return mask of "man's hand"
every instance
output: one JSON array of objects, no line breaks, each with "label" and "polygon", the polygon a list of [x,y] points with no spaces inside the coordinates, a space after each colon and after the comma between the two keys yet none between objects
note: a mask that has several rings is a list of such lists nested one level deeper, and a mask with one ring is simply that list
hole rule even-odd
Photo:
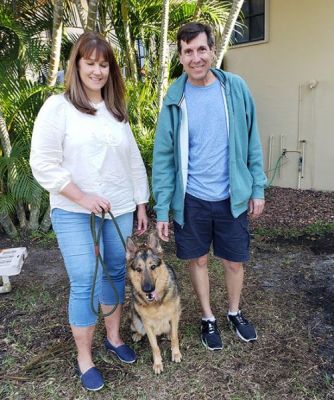
[{"label": "man's hand", "polygon": [[136,234],[140,236],[141,235],[147,230],[148,226],[148,221],[145,204],[139,204],[137,207],[137,229]]},{"label": "man's hand", "polygon": [[250,199],[249,202],[248,209],[248,213],[251,218],[255,218],[259,217],[262,213],[264,209],[265,201],[264,199]]},{"label": "man's hand", "polygon": [[158,233],[159,238],[164,241],[169,241],[169,226],[168,222],[163,222],[159,221],[156,226]]}]

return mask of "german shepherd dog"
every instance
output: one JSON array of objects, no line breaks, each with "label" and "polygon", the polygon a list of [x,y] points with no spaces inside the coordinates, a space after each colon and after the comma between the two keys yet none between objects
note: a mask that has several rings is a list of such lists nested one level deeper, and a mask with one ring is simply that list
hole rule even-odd
[{"label": "german shepherd dog", "polygon": [[153,369],[156,374],[160,374],[163,370],[163,366],[161,354],[157,341],[157,336],[165,334],[171,339],[171,345],[172,361],[176,362],[180,362],[182,357],[179,347],[178,332],[178,328],[181,312],[180,297],[176,281],[176,276],[172,267],[166,265],[162,258],[162,249],[156,234],[151,234],[147,244],[137,246],[130,237],[127,239],[126,248],[126,255],[128,267],[128,276],[130,280],[132,288],[131,321],[131,329],[133,332],[132,338],[136,342],[140,341],[144,335],[147,334],[152,350],[153,356]]}]

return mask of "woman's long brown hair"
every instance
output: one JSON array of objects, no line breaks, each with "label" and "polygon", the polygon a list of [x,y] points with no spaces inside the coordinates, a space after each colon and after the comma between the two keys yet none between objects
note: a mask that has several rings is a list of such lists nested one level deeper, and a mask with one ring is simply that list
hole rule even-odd
[{"label": "woman's long brown hair", "polygon": [[101,92],[107,108],[118,121],[127,121],[127,113],[125,101],[125,87],[122,75],[113,51],[111,47],[104,37],[97,33],[93,32],[87,32],[82,34],[71,50],[71,53],[65,79],[65,97],[80,111],[87,114],[95,115],[96,110],[92,105],[89,100],[80,77],[78,64],[80,59],[85,57],[87,60],[96,49],[96,61],[101,57],[109,63],[109,73],[107,81]]}]

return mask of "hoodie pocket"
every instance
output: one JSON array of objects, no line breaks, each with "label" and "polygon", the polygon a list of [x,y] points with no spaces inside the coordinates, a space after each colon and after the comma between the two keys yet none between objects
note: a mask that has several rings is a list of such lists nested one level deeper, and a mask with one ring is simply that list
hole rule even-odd
[{"label": "hoodie pocket", "polygon": [[232,194],[235,205],[241,204],[248,201],[251,196],[253,183],[253,179],[248,169],[243,160],[239,160],[235,167],[236,171],[234,175],[233,184],[231,188],[232,190]]}]

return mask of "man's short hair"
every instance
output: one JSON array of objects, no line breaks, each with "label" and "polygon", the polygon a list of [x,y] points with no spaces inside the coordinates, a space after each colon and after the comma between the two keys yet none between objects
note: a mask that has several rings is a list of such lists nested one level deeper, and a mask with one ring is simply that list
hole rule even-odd
[{"label": "man's short hair", "polygon": [[181,52],[181,41],[188,43],[196,37],[203,32],[206,34],[209,48],[212,49],[214,45],[214,38],[212,28],[208,25],[196,22],[190,22],[180,27],[177,34],[177,44],[179,55]]}]

